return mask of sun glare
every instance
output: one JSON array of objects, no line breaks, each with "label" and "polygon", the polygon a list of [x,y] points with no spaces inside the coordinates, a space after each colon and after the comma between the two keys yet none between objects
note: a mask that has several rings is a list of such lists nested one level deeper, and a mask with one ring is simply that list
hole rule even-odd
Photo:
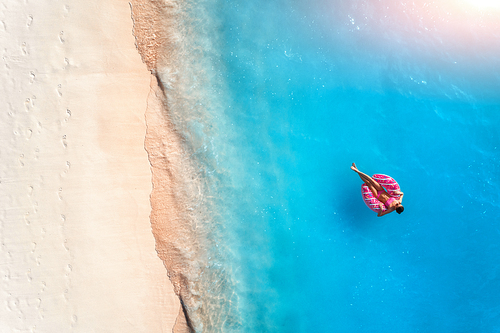
[{"label": "sun glare", "polygon": [[486,9],[500,9],[500,0],[467,0],[467,1],[469,4],[479,8]]}]

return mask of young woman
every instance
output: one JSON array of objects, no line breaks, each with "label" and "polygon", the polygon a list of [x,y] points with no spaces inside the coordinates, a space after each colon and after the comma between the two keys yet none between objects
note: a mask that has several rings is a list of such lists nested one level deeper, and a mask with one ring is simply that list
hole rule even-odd
[{"label": "young woman", "polygon": [[[404,211],[404,207],[401,203],[404,195],[401,191],[395,193],[401,195],[399,199],[390,196],[380,184],[372,178],[366,174],[359,171],[354,163],[352,163],[351,169],[357,173],[360,177],[362,181],[366,184],[374,196],[381,202],[379,205],[381,208],[377,216],[382,216],[395,211],[400,214]],[[388,209],[384,211],[381,210],[384,205]]]}]

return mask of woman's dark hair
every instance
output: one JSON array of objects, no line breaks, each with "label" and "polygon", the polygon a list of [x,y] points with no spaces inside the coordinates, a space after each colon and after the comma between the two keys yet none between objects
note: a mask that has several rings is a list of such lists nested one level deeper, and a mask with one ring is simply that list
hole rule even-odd
[{"label": "woman's dark hair", "polygon": [[397,207],[396,210],[397,213],[400,214],[404,211],[404,207],[401,205]]}]

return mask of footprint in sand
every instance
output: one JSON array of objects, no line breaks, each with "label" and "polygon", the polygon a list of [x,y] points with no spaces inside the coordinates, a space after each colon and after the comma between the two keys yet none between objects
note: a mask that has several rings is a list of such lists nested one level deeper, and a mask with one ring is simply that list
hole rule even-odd
[{"label": "footprint in sand", "polygon": [[27,226],[28,224],[28,227],[31,223],[30,218],[29,220],[30,213],[28,212],[27,211],[24,215],[24,220]]},{"label": "footprint in sand", "polygon": [[21,48],[21,52],[22,50],[23,55],[28,55],[29,53],[27,47],[28,47],[26,42],[23,42]]},{"label": "footprint in sand", "polygon": [[64,31],[60,31],[59,35],[59,39],[61,43],[64,43],[65,41],[64,35]]},{"label": "footprint in sand", "polygon": [[37,123],[38,134],[40,134],[42,129],[43,129],[43,126],[41,122],[39,120]]},{"label": "footprint in sand", "polygon": [[66,17],[68,16],[70,10],[70,6],[68,5],[64,5],[64,12],[63,16]]},{"label": "footprint in sand", "polygon": [[34,99],[32,98],[26,98],[25,103],[25,109],[27,112],[31,111],[34,106]]},{"label": "footprint in sand", "polygon": [[61,139],[64,148],[67,148],[67,139],[66,135],[63,135],[62,140]]},{"label": "footprint in sand", "polygon": [[33,17],[32,15],[28,15],[28,18],[26,24],[26,25],[29,29],[33,21]]},{"label": "footprint in sand", "polygon": [[19,299],[11,296],[9,296],[6,301],[6,305],[8,309],[8,310],[13,311],[19,307]]},{"label": "footprint in sand", "polygon": [[66,113],[60,123],[62,124],[60,125],[65,125],[69,120],[71,116],[71,111],[70,109],[66,109]]},{"label": "footprint in sand", "polygon": [[66,163],[66,166],[62,173],[60,175],[61,177],[65,177],[68,173],[70,168],[70,163],[68,160]]},{"label": "footprint in sand", "polygon": [[32,282],[33,278],[31,273],[31,269],[28,269],[28,271],[26,273],[27,278],[28,282]]}]

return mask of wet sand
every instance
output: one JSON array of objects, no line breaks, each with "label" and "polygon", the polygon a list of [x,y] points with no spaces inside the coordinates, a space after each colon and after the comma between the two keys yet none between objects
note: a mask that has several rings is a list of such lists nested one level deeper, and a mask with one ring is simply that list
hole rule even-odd
[{"label": "wet sand", "polygon": [[183,55],[181,50],[183,35],[180,31],[182,12],[179,4],[173,1],[155,0],[132,0],[131,5],[137,49],[150,73],[150,92],[145,116],[147,125],[145,145],[151,167],[153,187],[151,194],[151,224],[156,242],[156,249],[167,270],[175,292],[179,296],[182,305],[172,332],[177,333],[203,331],[203,325],[197,316],[188,316],[194,312],[203,311],[201,298],[196,281],[202,274],[203,263],[200,259],[204,252],[199,243],[198,229],[202,229],[196,215],[202,200],[200,179],[190,158],[189,150],[174,123],[172,113],[178,112],[183,113],[190,105],[183,95],[182,84],[184,80],[179,60]]}]

